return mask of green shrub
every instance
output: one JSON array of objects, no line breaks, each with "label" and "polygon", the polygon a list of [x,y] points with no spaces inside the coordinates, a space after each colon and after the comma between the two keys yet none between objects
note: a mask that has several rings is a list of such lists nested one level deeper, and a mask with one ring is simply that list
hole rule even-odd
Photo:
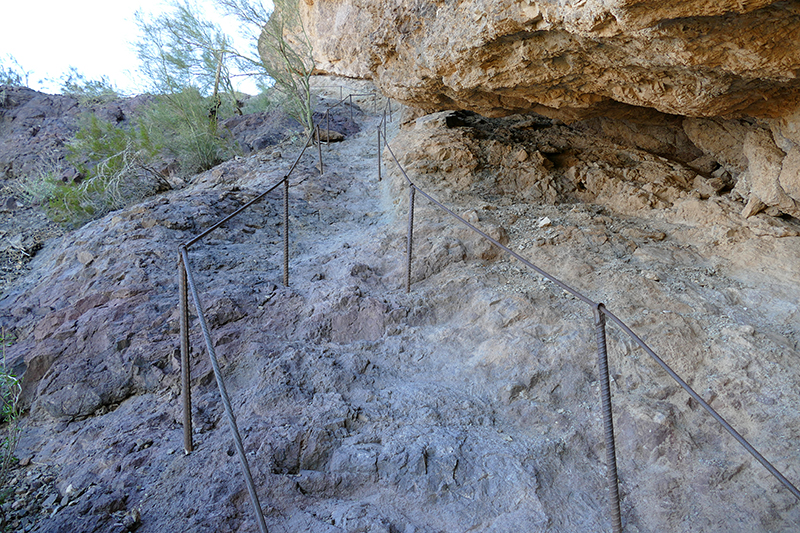
[{"label": "green shrub", "polygon": [[75,67],[70,67],[70,70],[62,76],[61,85],[61,91],[63,95],[71,96],[77,99],[81,105],[86,106],[107,103],[120,97],[118,92],[109,79],[105,76],[98,80],[91,80],[86,78],[83,74],[79,73]]},{"label": "green shrub", "polygon": [[153,163],[160,149],[152,140],[146,128],[136,127],[124,129],[110,122],[99,119],[94,114],[86,114],[80,117],[80,128],[74,139],[68,145],[69,152],[68,159],[79,171],[84,178],[78,182],[64,182],[51,175],[41,175],[42,189],[48,192],[47,213],[53,220],[73,226],[79,225],[101,216],[110,211],[136,202],[155,192],[163,182],[163,178],[153,169]]},{"label": "green shrub", "polygon": [[[236,145],[228,132],[220,128],[216,117],[224,118],[233,115],[232,105],[229,100],[222,101],[220,107],[216,107],[212,98],[203,96],[196,88],[186,88],[178,93],[157,95],[151,104],[146,107],[140,119],[144,129],[150,131],[167,156],[174,158],[178,161],[182,176],[187,176],[204,171],[236,155]],[[217,115],[212,116],[212,108]]]},{"label": "green shrub", "polygon": [[5,349],[12,344],[13,339],[6,336],[4,329],[0,334],[0,350],[2,350],[2,365],[0,369],[0,397],[2,404],[0,415],[5,426],[3,430],[2,441],[0,441],[0,484],[3,488],[3,497],[11,489],[6,487],[6,480],[11,467],[14,463],[16,449],[20,434],[19,420],[22,413],[20,400],[21,392],[21,380],[12,373],[7,367]]},{"label": "green shrub", "polygon": [[28,82],[29,74],[12,55],[8,54],[0,63],[0,85],[19,86],[27,86]]}]

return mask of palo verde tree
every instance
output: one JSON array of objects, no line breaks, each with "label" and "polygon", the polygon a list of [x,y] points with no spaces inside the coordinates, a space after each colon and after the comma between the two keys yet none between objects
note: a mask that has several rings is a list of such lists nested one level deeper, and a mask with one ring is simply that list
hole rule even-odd
[{"label": "palo verde tree", "polygon": [[29,82],[29,72],[25,70],[14,56],[7,54],[6,57],[0,60],[0,85],[19,86],[28,86]]},{"label": "palo verde tree", "polygon": [[233,46],[230,39],[218,25],[205,18],[197,5],[188,0],[175,0],[170,5],[172,10],[151,19],[137,12],[137,21],[141,34],[136,46],[141,71],[147,80],[149,90],[155,95],[155,101],[144,114],[143,123],[166,149],[179,159],[183,172],[188,174],[209,168],[233,156],[234,144],[225,131],[220,129],[219,119],[241,113],[241,104],[232,82],[232,71],[239,53]]},{"label": "palo verde tree", "polygon": [[315,67],[312,45],[302,19],[298,0],[273,0],[274,7],[272,11],[265,9],[260,1],[240,0],[215,0],[228,13],[238,18],[245,28],[249,28],[251,37],[257,44],[257,59],[240,55],[241,67],[254,66],[262,67],[273,81],[275,87],[286,99],[285,105],[287,112],[301,123],[308,133],[313,129],[313,103],[310,87],[310,79]]}]

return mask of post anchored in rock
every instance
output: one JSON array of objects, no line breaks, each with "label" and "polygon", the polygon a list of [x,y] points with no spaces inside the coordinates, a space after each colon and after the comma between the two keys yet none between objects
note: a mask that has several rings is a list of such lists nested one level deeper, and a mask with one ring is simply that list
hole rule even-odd
[{"label": "post anchored in rock", "polygon": [[186,454],[192,453],[193,449],[192,424],[191,401],[191,373],[189,351],[188,296],[187,274],[183,251],[186,249],[182,246],[179,257],[179,305],[181,348],[181,387],[183,410],[184,450]]},{"label": "post anchored in rock", "polygon": [[615,441],[613,425],[613,417],[611,400],[606,337],[604,307],[602,303],[598,303],[594,309],[594,314],[598,352],[599,379],[601,392],[601,406],[603,417],[607,470],[607,484],[609,492],[609,504],[611,515],[613,533],[622,533],[618,477],[615,448]]}]

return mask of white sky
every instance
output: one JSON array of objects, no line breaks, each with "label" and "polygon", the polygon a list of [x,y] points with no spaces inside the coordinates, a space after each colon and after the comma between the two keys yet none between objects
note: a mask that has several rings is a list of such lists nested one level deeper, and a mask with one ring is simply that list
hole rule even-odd
[{"label": "white sky", "polygon": [[[3,2],[2,15],[3,26],[0,32],[0,61],[5,63],[8,55],[12,55],[30,75],[29,84],[32,88],[52,93],[58,92],[62,75],[73,66],[88,79],[99,79],[104,75],[123,93],[133,94],[141,92],[136,54],[133,45],[139,34],[134,15],[138,9],[147,14],[156,14],[165,11],[164,0],[135,0],[129,1],[107,0],[11,0]],[[40,83],[46,77],[56,82]],[[210,2],[199,0],[198,5],[206,5]]]}]

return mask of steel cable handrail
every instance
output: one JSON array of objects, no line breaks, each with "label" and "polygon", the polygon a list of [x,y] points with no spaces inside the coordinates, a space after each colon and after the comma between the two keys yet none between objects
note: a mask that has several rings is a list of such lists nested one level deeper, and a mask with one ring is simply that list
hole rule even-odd
[{"label": "steel cable handrail", "polygon": [[234,441],[245,478],[246,484],[251,501],[254,508],[261,533],[268,533],[256,490],[234,414],[226,388],[213,344],[191,270],[189,264],[188,251],[186,247],[181,247],[181,253],[189,289],[192,295],[199,321],[211,362],[213,370],[229,425],[231,429]]},{"label": "steel cable handrail", "polygon": [[[800,501],[800,491],[716,411],[639,337],[624,322],[611,312],[601,303],[595,302],[578,291],[542,269],[487,234],[424,191],[411,180],[391,148],[384,133],[384,146],[388,151],[409,186],[409,212],[407,258],[407,292],[411,288],[411,257],[415,194],[417,191],[438,207],[467,227],[557,286],[594,309],[598,331],[598,349],[601,353],[600,357],[602,398],[607,452],[607,466],[610,479],[612,526],[615,532],[622,531],[619,510],[618,481],[616,477],[616,459],[613,451],[615,446],[608,383],[609,378],[605,352],[606,348],[603,317],[610,319],[640,347],[741,445],[752,456]],[[380,154],[380,129],[386,126],[385,115],[382,123],[378,126],[379,150]]]},{"label": "steel cable handrail", "polygon": [[[612,528],[616,532],[622,531],[619,504],[619,494],[605,335],[605,318],[611,320],[662,367],[665,371],[755,458],[799,500],[800,491],[790,482],[682,379],[638,336],[623,322],[600,303],[595,302],[578,291],[537,266],[476,227],[413,183],[398,160],[387,141],[386,105],[378,128],[378,171],[380,180],[381,128],[383,128],[383,142],[409,185],[410,192],[407,279],[407,291],[411,284],[410,273],[411,269],[414,197],[417,191],[439,208],[523,264],[582,302],[592,307],[595,317],[599,358],[601,394],[606,445]],[[316,134],[320,151],[320,174],[322,166],[320,129],[318,124],[310,134],[300,153],[285,176],[265,191],[197,236],[179,245],[181,326],[182,382],[184,405],[184,436],[186,453],[192,452],[191,433],[191,397],[189,373],[188,314],[188,293],[191,292],[224,406],[230,423],[250,494],[262,533],[267,533],[266,527],[238,430],[210,336],[189,264],[188,249],[225,223],[235,217],[283,184],[284,188],[284,284],[288,285],[288,198],[289,178]],[[349,97],[352,112],[352,96],[376,96],[376,113],[377,109],[377,95],[373,93],[362,94],[350,94],[332,106],[342,105]],[[388,109],[391,115],[391,101],[387,99]]]},{"label": "steel cable handrail", "polygon": [[[187,454],[193,451],[191,404],[191,387],[188,300],[189,292],[191,294],[224,408],[234,440],[249,494],[261,533],[268,533],[249,465],[224,381],[191,269],[188,253],[189,248],[256,203],[283,184],[283,284],[289,286],[289,228],[289,179],[316,134],[319,151],[319,172],[323,174],[320,128],[317,124],[309,134],[302,149],[284,177],[260,194],[198,235],[179,245],[179,295],[181,362],[181,383],[183,402],[184,449]],[[349,97],[351,104],[350,112],[352,121],[352,98],[355,94],[351,94],[334,105],[340,105]],[[374,93],[354,96],[378,96]],[[328,110],[325,117],[329,121],[330,114]]]}]

